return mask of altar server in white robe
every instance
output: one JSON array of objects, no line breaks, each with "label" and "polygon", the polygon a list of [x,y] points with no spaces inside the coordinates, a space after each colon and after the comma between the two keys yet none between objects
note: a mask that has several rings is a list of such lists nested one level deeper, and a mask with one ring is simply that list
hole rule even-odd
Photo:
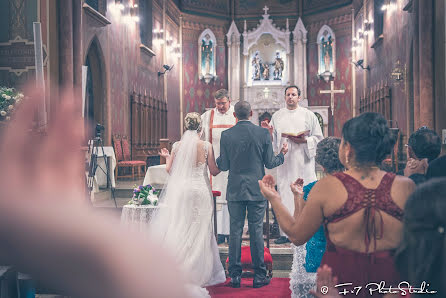
[{"label": "altar server in white robe", "polygon": [[[294,212],[294,198],[289,185],[298,178],[302,178],[305,185],[316,180],[315,165],[315,158],[317,145],[319,141],[323,139],[322,131],[316,115],[311,111],[306,108],[299,106],[301,91],[297,86],[288,86],[285,90],[285,95],[286,107],[274,113],[270,123],[262,123],[262,126],[269,129],[272,134],[274,151],[278,152],[284,142],[288,142],[288,146],[289,150],[282,165],[277,168],[277,186],[283,202],[292,215]],[[301,138],[287,137],[282,137],[282,133],[297,133],[309,130],[309,136]],[[280,229],[281,237],[274,242],[278,244],[283,244],[289,241],[284,232]]]},{"label": "altar server in white robe", "polygon": [[[230,128],[236,124],[236,119],[234,115],[234,107],[230,105],[230,98],[226,89],[219,89],[214,96],[216,107],[202,114],[202,139],[210,142],[213,147],[215,158],[218,158],[220,154],[220,138],[223,131]],[[226,191],[228,179],[228,171],[219,174],[211,179],[212,190],[221,192],[221,196],[217,200],[217,223],[218,243],[224,242],[225,238],[229,241],[229,215],[226,198]]]}]

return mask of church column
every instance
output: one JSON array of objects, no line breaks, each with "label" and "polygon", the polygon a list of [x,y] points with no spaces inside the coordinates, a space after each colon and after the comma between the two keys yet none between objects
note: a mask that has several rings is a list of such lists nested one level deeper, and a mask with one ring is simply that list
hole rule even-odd
[{"label": "church column", "polygon": [[233,83],[232,78],[233,68],[234,70],[232,63],[232,54],[233,56],[232,49],[231,38],[229,35],[227,38],[228,57],[228,72],[227,70],[228,78],[228,89],[231,99],[234,100],[234,94],[232,94],[233,87],[232,85]]},{"label": "church column", "polygon": [[59,57],[60,79],[60,85],[64,88],[73,88],[73,4],[72,0],[65,0],[63,1],[59,1]]},{"label": "church column", "polygon": [[[435,121],[435,128],[438,134],[442,135],[442,129],[446,129],[446,119],[444,116],[444,111],[446,111],[446,65],[446,24],[445,22],[446,4],[444,0],[435,0],[435,14],[436,12],[435,21],[435,43],[434,47],[435,55],[434,59],[435,63],[434,67],[435,71],[435,92],[434,99]],[[445,151],[446,147],[443,144],[443,148]]]},{"label": "church column", "polygon": [[[352,79],[351,77],[352,83],[352,117],[356,117],[356,67],[351,67],[351,63],[350,66],[352,70]],[[354,44],[355,32],[355,17],[354,8],[352,8],[352,47],[353,49]],[[357,51],[353,50],[351,52],[352,57],[352,61],[357,61],[356,58],[356,52]]]},{"label": "church column", "polygon": [[412,42],[413,52],[412,62],[413,64],[413,97],[414,95],[413,102],[413,112],[414,130],[420,126],[420,94],[419,63],[420,62],[419,55],[419,19],[418,15],[419,13],[418,4],[418,0],[415,0],[413,5],[414,5],[412,17],[413,24],[412,28],[413,44]]},{"label": "church column", "polygon": [[[301,74],[306,72],[303,68],[304,66],[302,59],[304,53],[303,48],[303,43],[302,36],[295,36],[294,39],[294,73],[293,82],[290,82],[297,85],[302,91],[302,98],[306,98],[304,82],[303,78]],[[298,32],[299,35],[301,35],[301,32]]]},{"label": "church column", "polygon": [[302,98],[304,99],[308,99],[307,90],[307,69],[306,65],[307,57],[306,52],[307,44],[307,40],[306,33],[302,41],[303,43],[303,49],[302,47],[303,55],[303,87],[302,85],[303,94]]},{"label": "church column", "polygon": [[76,100],[80,100],[82,97],[81,93],[82,85],[82,32],[82,0],[73,0],[73,62],[73,73],[74,89],[74,93]]},{"label": "church column", "polygon": [[420,126],[426,125],[431,128],[434,128],[434,116],[433,79],[433,59],[434,55],[433,46],[433,0],[423,0],[419,2],[419,55],[420,60],[419,64],[420,82]]},{"label": "church column", "polygon": [[183,104],[184,100],[183,83],[184,85],[183,78],[183,18],[180,14],[180,27],[179,31],[180,51],[180,63],[179,68],[180,66],[180,71],[179,80],[180,80],[179,84],[180,92],[179,90],[180,98],[180,136],[182,136],[183,132],[183,127],[184,123],[183,118],[184,120],[183,111]]},{"label": "church column", "polygon": [[240,70],[240,56],[239,51],[237,51],[237,41],[229,42],[228,40],[228,56],[229,54],[228,61],[228,75],[229,75],[228,79],[230,83],[229,86],[231,99],[236,101],[240,100],[239,70]]},{"label": "church column", "polygon": [[[162,64],[165,65],[167,64],[167,33],[168,33],[166,25],[166,0],[163,0],[162,15],[163,30],[164,30],[163,38],[164,40],[162,48],[163,50]],[[163,75],[163,98],[164,102],[167,102],[167,75]],[[155,141],[158,143],[159,140]]]},{"label": "church column", "polygon": [[304,26],[302,22],[301,18],[299,18],[293,31],[294,59],[294,67],[293,71],[294,75],[292,83],[296,85],[301,89],[302,93],[302,99],[307,99],[307,69],[306,65],[307,58],[306,54],[307,42],[307,31]]},{"label": "church column", "polygon": [[243,100],[249,100],[247,94],[248,89],[247,88],[248,67],[247,66],[248,53],[247,42],[247,24],[245,19],[244,21],[243,41],[244,46],[243,47],[243,57],[241,62],[243,63],[243,68],[242,66],[243,71],[242,80],[241,79],[243,85]]},{"label": "church column", "polygon": [[[368,61],[367,56],[369,48],[368,43],[368,36],[364,38],[363,47],[363,65],[367,66],[368,65]],[[363,70],[365,71],[361,72],[363,73],[363,88],[364,92],[367,92],[368,86],[368,71]],[[368,1],[366,0],[363,1],[364,18],[369,19],[368,13],[368,9],[367,4],[368,6]]]}]

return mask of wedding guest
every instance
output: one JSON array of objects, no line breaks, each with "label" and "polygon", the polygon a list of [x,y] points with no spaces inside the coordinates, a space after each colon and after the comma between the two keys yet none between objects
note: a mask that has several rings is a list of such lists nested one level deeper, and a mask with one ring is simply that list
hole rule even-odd
[{"label": "wedding guest", "polygon": [[[275,180],[270,176],[266,176],[259,183],[262,193],[271,203],[276,212],[279,223],[295,245],[301,245],[310,239],[319,228],[322,223],[325,227],[327,247],[321,262],[330,266],[341,283],[349,282],[355,285],[365,285],[372,281],[385,281],[388,286],[398,284],[399,276],[393,263],[393,252],[400,243],[403,227],[402,222],[404,204],[416,186],[410,179],[380,170],[378,166],[393,147],[393,141],[386,121],[382,115],[375,113],[364,113],[344,123],[339,154],[340,162],[347,168],[346,172],[326,176],[314,186],[304,206],[300,201],[296,202],[296,207],[299,211],[293,217],[281,202],[280,196],[274,188]],[[368,297],[364,291],[357,296]]]},{"label": "wedding guest", "polygon": [[441,151],[441,140],[438,134],[434,131],[424,126],[423,126],[411,134],[408,141],[407,148],[407,154],[409,158],[421,159],[426,158],[428,159],[428,162],[430,162],[439,156]]},{"label": "wedding guest", "polygon": [[[319,229],[306,244],[305,247],[302,245],[294,248],[294,253],[292,271],[290,275],[290,285],[292,292],[292,297],[303,297],[308,295],[309,289],[314,287],[316,276],[315,272],[320,265],[322,257],[325,251],[326,243],[323,226],[321,225]],[[334,173],[343,171],[344,167],[339,160],[338,154],[341,138],[327,137],[318,143],[317,147],[315,160],[323,168],[325,175],[330,175]],[[306,201],[311,190],[317,181],[306,184],[303,188],[303,195],[300,195],[296,187],[296,182],[290,187],[296,199]]]},{"label": "wedding guest", "polygon": [[432,161],[429,165],[426,172],[426,179],[428,180],[432,178],[445,177],[446,177],[446,155],[439,157]]},{"label": "wedding guest", "polygon": [[431,162],[439,156],[441,151],[441,140],[436,132],[423,126],[410,135],[407,146],[407,155],[408,159],[404,173],[405,176],[411,178],[417,185],[426,181],[426,171],[430,162]]},{"label": "wedding guest", "polygon": [[[404,209],[403,232],[402,240],[395,254],[395,264],[397,269],[400,273],[402,282],[401,287],[406,289],[410,286],[419,288],[423,282],[426,282],[426,291],[436,291],[436,293],[429,294],[435,297],[446,297],[446,287],[444,280],[446,273],[446,244],[445,231],[446,221],[444,215],[446,211],[446,201],[443,194],[446,193],[446,178],[437,178],[427,182],[417,188],[408,199]],[[317,269],[317,287],[316,291],[312,291],[313,296],[321,298],[324,297],[335,298],[342,297],[339,293],[339,289],[334,288],[338,283],[337,278],[333,276],[332,269],[325,265]],[[403,295],[409,291],[399,291],[398,295],[386,295],[385,298],[398,297],[418,297],[417,295]],[[423,294],[418,296],[421,297],[427,294]],[[324,293],[320,292],[323,288]],[[324,292],[328,289],[328,293]]]},{"label": "wedding guest", "polygon": [[446,297],[446,285],[444,282],[446,274],[446,221],[445,217],[446,209],[446,202],[445,198],[446,188],[446,178],[435,178],[417,187],[416,191],[409,197],[404,209],[403,234],[402,240],[397,250],[395,258],[395,263],[401,275],[402,279],[408,281],[412,286],[419,287],[423,281],[429,284],[428,290],[437,290],[435,297]]},{"label": "wedding guest", "polygon": [[[167,250],[143,235],[129,233],[119,226],[119,222],[97,214],[85,203],[84,182],[85,178],[84,159],[81,150],[81,143],[83,127],[80,112],[75,108],[79,106],[71,97],[61,97],[62,106],[57,109],[45,136],[29,134],[40,97],[39,93],[25,101],[1,134],[2,140],[0,144],[0,188],[2,192],[0,196],[0,263],[14,265],[19,271],[28,273],[42,281],[47,285],[65,295],[76,297],[183,297],[185,292],[184,280]],[[34,92],[29,90],[26,94],[30,95]]]}]

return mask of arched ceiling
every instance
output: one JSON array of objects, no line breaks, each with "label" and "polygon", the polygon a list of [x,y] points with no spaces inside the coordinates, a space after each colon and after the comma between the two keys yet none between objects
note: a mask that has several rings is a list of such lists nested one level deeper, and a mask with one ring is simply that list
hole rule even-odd
[{"label": "arched ceiling", "polygon": [[281,18],[302,16],[314,14],[352,4],[352,0],[173,0],[178,3],[181,11],[192,14],[215,17],[220,18],[231,19],[233,11],[235,20],[248,19],[256,19],[263,14],[263,8],[265,5],[269,7],[268,13],[274,18]]}]

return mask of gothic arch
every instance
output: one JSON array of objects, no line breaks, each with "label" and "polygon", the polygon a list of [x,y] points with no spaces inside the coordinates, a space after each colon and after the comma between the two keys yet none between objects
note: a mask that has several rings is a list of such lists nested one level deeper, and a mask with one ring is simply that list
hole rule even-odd
[{"label": "gothic arch", "polygon": [[336,37],[334,31],[327,25],[323,25],[319,31],[317,36],[318,54],[318,74],[321,74],[325,72],[325,68],[322,67],[321,58],[322,53],[321,51],[321,47],[322,39],[331,36],[332,44],[332,68],[330,71],[332,76],[334,77],[336,73]]},{"label": "gothic arch", "polygon": [[[105,137],[110,135],[111,130],[110,123],[108,123],[107,110],[107,100],[106,75],[103,51],[102,50],[100,43],[97,37],[95,35],[90,42],[84,60],[84,65],[88,67],[87,74],[84,114],[86,123],[92,125],[100,124],[106,127],[103,139],[106,144],[110,143],[109,139]],[[91,136],[95,134],[91,127],[86,133],[87,136]]]},{"label": "gothic arch", "polygon": [[[207,84],[213,79],[216,78],[216,57],[217,41],[215,36],[213,32],[207,27],[200,35],[198,39],[198,62],[199,78],[204,79]],[[212,42],[212,58],[211,56],[212,61],[209,67],[209,71],[205,71],[203,64],[202,57],[202,50],[203,40],[207,40],[206,39]]]}]

